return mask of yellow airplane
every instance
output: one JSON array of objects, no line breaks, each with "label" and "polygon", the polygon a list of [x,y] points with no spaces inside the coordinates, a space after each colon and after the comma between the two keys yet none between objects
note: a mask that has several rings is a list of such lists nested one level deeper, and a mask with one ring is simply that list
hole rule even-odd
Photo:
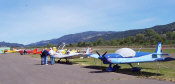
[{"label": "yellow airplane", "polygon": [[15,53],[16,52],[15,49],[11,50],[6,49],[1,51],[4,53]]}]

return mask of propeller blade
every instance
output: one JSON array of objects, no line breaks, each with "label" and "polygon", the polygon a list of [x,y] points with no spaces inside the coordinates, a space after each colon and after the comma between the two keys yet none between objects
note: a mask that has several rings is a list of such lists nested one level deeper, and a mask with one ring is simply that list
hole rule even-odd
[{"label": "propeller blade", "polygon": [[100,57],[100,53],[96,51],[96,52]]},{"label": "propeller blade", "polygon": [[102,55],[103,59],[105,55],[106,55],[107,51]]}]

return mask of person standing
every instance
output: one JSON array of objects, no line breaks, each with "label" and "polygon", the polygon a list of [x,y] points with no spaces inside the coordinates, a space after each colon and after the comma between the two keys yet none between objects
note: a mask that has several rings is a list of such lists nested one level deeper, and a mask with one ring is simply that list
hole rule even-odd
[{"label": "person standing", "polygon": [[26,52],[26,49],[24,49],[23,53],[25,56]]},{"label": "person standing", "polygon": [[41,65],[44,65],[44,58],[43,53],[44,49],[43,49],[40,55],[41,55]]},{"label": "person standing", "polygon": [[43,57],[44,59],[44,65],[48,65],[47,62],[47,57],[49,54],[47,50],[43,49],[41,56],[41,65],[43,62]]},{"label": "person standing", "polygon": [[54,50],[53,52],[52,48],[51,47],[49,53],[50,57],[50,61],[52,66],[55,62],[53,54],[54,56]]}]

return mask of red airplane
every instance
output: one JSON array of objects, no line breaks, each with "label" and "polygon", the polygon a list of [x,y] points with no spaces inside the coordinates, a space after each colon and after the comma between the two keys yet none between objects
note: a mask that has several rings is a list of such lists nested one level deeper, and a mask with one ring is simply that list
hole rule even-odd
[{"label": "red airplane", "polygon": [[[29,53],[37,54],[41,54],[42,51],[37,51],[37,49],[32,49],[34,50],[25,50],[27,55]],[[22,56],[24,54],[24,50],[19,50],[19,52]]]}]

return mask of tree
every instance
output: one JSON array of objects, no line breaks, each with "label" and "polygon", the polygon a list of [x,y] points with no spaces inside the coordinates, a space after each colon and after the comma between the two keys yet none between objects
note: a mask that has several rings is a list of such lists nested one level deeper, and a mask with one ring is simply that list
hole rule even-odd
[{"label": "tree", "polygon": [[147,31],[146,29],[145,36],[145,40],[149,43],[153,45],[154,44],[157,42],[157,39],[160,40],[160,38],[159,34],[152,29],[148,29]]},{"label": "tree", "polygon": [[160,34],[161,40],[160,42],[165,43],[167,43],[167,39],[165,34],[162,34],[161,36]]},{"label": "tree", "polygon": [[95,40],[93,43],[94,47],[95,46],[103,45],[102,38],[98,38],[100,39]]},{"label": "tree", "polygon": [[111,40],[110,41],[110,45],[113,46],[114,46],[116,41],[113,39]]},{"label": "tree", "polygon": [[156,32],[152,29],[147,29],[145,32],[145,36],[148,37],[149,37],[153,36]]},{"label": "tree", "polygon": [[46,47],[48,48],[56,46],[56,45],[51,44],[47,44]]},{"label": "tree", "polygon": [[78,42],[77,46],[80,47],[82,47],[82,42]]},{"label": "tree", "polygon": [[173,32],[169,31],[167,32],[166,33],[167,39],[169,40],[173,40],[174,34]]},{"label": "tree", "polygon": [[161,36],[157,33],[155,34],[154,34],[153,38],[155,38],[155,42],[154,40],[155,43],[154,44],[161,41]]},{"label": "tree", "polygon": [[68,45],[67,46],[69,47],[73,47],[73,44],[71,43]]},{"label": "tree", "polygon": [[135,41],[140,44],[143,44],[144,42],[144,34],[136,34],[136,38]]},{"label": "tree", "polygon": [[102,39],[103,38],[99,38],[97,41],[97,45],[102,45],[103,44]]},{"label": "tree", "polygon": [[82,44],[82,48],[83,47],[87,46],[86,42],[83,42]]},{"label": "tree", "polygon": [[92,47],[93,45],[92,41],[91,43],[90,41],[88,46]]}]

